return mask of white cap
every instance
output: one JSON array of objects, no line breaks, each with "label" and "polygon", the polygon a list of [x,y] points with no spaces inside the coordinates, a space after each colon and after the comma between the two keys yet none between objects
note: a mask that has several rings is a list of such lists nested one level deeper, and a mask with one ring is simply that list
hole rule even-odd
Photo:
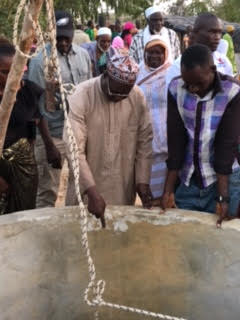
[{"label": "white cap", "polygon": [[97,33],[97,36],[108,35],[111,37],[112,36],[112,32],[111,29],[110,29],[106,27],[103,27],[99,29]]},{"label": "white cap", "polygon": [[153,6],[151,7],[150,7],[145,10],[145,14],[146,18],[148,18],[153,14],[158,12],[162,13],[161,7],[159,6]]}]

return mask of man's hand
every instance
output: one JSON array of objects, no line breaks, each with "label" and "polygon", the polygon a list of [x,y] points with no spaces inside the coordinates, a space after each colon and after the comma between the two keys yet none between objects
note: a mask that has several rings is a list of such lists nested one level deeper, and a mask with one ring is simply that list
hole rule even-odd
[{"label": "man's hand", "polygon": [[136,190],[142,202],[143,208],[149,209],[152,208],[152,202],[153,198],[149,184],[141,184],[141,183],[136,186]]},{"label": "man's hand", "polygon": [[7,193],[9,189],[9,186],[5,179],[0,176],[0,194],[5,193]]},{"label": "man's hand", "polygon": [[162,206],[164,210],[171,208],[177,208],[175,201],[175,198],[174,193],[170,192],[165,192],[162,197]]},{"label": "man's hand", "polygon": [[231,220],[231,218],[228,213],[228,203],[224,202],[221,203],[217,202],[216,209],[216,213],[218,216],[219,217],[217,221],[217,228],[221,228],[222,222],[227,220]]},{"label": "man's hand", "polygon": [[105,212],[106,204],[104,200],[100,194],[98,192],[95,186],[90,188],[86,191],[88,198],[88,211],[94,215],[99,219],[101,220],[102,228],[105,228],[106,226],[104,214]]},{"label": "man's hand", "polygon": [[45,145],[46,149],[47,160],[49,164],[51,164],[54,169],[62,169],[62,166],[61,155],[59,151],[55,145],[53,144],[49,144],[51,145]]}]

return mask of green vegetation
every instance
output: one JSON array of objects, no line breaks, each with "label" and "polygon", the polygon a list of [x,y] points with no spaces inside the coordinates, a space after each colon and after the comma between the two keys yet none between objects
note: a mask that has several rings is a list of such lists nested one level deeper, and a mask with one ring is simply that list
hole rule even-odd
[{"label": "green vegetation", "polygon": [[[240,4],[239,0],[222,0],[220,4],[214,6],[214,0],[192,0],[191,4],[186,5],[186,1],[182,0],[175,0],[175,1],[170,10],[170,14],[189,15],[195,15],[202,12],[210,11],[216,14],[223,19],[229,21],[238,22],[240,15]],[[101,6],[101,0],[55,0],[55,8],[66,10],[72,13],[75,18],[81,18],[81,21],[85,23],[89,19],[98,20],[98,10]],[[108,10],[113,9],[117,18],[123,15],[134,19],[141,16],[146,8],[152,5],[153,0],[136,0],[132,1],[126,0],[107,0],[106,2]],[[11,38],[12,34],[12,29],[14,18],[19,0],[0,0],[0,34],[4,35]],[[44,24],[44,14],[42,14],[42,20]],[[169,0],[160,0],[163,2],[167,2]]]}]

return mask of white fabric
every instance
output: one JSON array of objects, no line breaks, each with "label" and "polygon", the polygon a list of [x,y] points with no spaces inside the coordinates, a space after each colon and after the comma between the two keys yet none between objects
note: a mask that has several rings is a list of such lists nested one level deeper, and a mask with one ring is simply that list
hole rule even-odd
[{"label": "white fabric", "polygon": [[225,55],[225,56],[227,55],[228,47],[229,46],[227,41],[225,39],[221,39],[217,48],[217,51],[220,53]]},{"label": "white fabric", "polygon": [[150,7],[145,10],[145,14],[146,18],[148,18],[153,14],[158,12],[162,13],[160,12],[162,11],[160,6],[154,6]]},{"label": "white fabric", "polygon": [[[217,51],[216,50],[213,54],[213,58],[218,72],[231,76],[233,76],[233,71],[232,66],[229,60],[226,56],[222,54]],[[168,87],[173,78],[177,77],[181,75],[181,56],[179,56],[173,63],[169,69],[168,70],[166,77],[166,85],[168,89]]]},{"label": "white fabric", "polygon": [[[164,27],[162,27],[160,32],[159,33],[154,35],[155,36],[161,37],[161,40],[165,42],[168,49],[169,57],[169,62],[172,62],[173,60],[171,46],[168,31],[168,29]],[[143,40],[144,46],[145,47],[148,42],[152,39],[153,35],[150,33],[149,26],[147,26],[144,30]]]},{"label": "white fabric", "polygon": [[112,32],[111,29],[110,29],[106,27],[103,27],[99,29],[97,33],[97,36],[108,35],[111,37],[112,36]]}]

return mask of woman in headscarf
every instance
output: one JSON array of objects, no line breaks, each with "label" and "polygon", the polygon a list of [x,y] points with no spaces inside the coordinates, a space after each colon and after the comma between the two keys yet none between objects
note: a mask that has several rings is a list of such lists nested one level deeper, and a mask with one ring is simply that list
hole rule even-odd
[{"label": "woman in headscarf", "polygon": [[113,47],[116,51],[118,53],[122,55],[127,55],[128,53],[128,49],[125,48],[123,39],[119,36],[118,36],[114,38],[112,42],[112,49]]},{"label": "woman in headscarf", "polygon": [[166,166],[167,154],[167,130],[166,126],[167,118],[167,94],[166,81],[165,79],[167,70],[170,66],[169,57],[170,55],[169,48],[161,36],[153,35],[147,41],[144,50],[144,59],[141,63],[137,83],[144,93],[151,116],[154,136],[153,139],[153,160],[151,180],[151,189],[154,200],[153,205],[159,205],[161,200],[167,170]]},{"label": "woman in headscarf", "polygon": [[130,48],[132,42],[133,36],[139,31],[136,28],[135,24],[129,21],[124,24],[123,29],[121,36],[122,40],[123,38],[125,48],[128,49]]},{"label": "woman in headscarf", "polygon": [[[38,180],[37,167],[34,155],[33,144],[36,133],[36,124],[41,118],[38,108],[39,99],[43,93],[42,89],[32,82],[27,80],[22,80],[17,94],[15,103],[10,117],[5,139],[3,152],[0,158],[0,214],[10,213],[22,210],[34,209],[35,207]],[[8,76],[12,63],[15,52],[14,46],[5,39],[0,39],[0,104],[2,99],[4,92]]]}]

